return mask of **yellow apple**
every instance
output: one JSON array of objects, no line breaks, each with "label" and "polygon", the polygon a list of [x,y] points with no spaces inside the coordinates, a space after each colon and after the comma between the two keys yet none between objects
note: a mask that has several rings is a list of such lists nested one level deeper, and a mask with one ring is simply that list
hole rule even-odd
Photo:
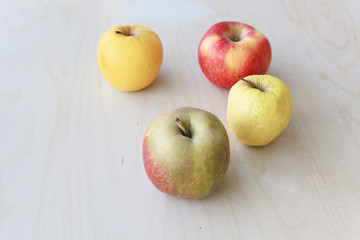
[{"label": "yellow apple", "polygon": [[137,25],[121,25],[112,28],[105,32],[98,45],[98,62],[101,70],[106,79],[116,88],[123,91],[136,91],[144,88],[148,86],[156,79],[161,67],[163,56],[163,47],[160,39],[154,31],[146,27]]},{"label": "yellow apple", "polygon": [[261,146],[266,145],[273,141],[287,126],[291,118],[293,105],[290,91],[286,84],[278,78],[268,75],[252,75],[245,78],[241,78],[230,90],[228,98],[227,115],[228,122],[231,129],[239,140],[244,144],[250,146]]}]

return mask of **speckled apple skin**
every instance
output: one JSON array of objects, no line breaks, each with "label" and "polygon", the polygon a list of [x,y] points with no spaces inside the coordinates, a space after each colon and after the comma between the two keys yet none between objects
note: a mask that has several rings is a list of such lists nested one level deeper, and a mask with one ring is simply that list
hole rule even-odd
[{"label": "speckled apple skin", "polygon": [[[181,108],[160,115],[151,123],[146,131],[143,143],[143,161],[146,173],[151,182],[161,191],[170,195],[186,199],[200,199],[205,197],[214,191],[224,177],[229,165],[230,159],[230,154],[229,139],[225,128],[221,121],[214,115],[206,111],[194,108]],[[189,129],[191,134],[191,138],[184,136],[175,121],[176,117],[180,119],[185,127]]]},{"label": "speckled apple skin", "polygon": [[[270,43],[266,36],[261,33],[251,26],[243,23],[235,22],[219,22],[211,27],[205,34],[201,40],[198,49],[198,58],[200,66],[206,78],[216,85],[222,88],[229,89],[239,80],[239,76],[244,78],[249,75],[262,74],[266,73],[271,63],[272,53]],[[238,42],[233,40],[238,38]]]},{"label": "speckled apple skin", "polygon": [[230,127],[238,139],[244,144],[250,146],[263,146],[272,142],[287,126],[290,120],[292,114],[293,104],[290,90],[286,84],[282,80],[270,75],[252,75],[245,78],[261,89],[251,87],[247,81],[240,81],[231,88],[228,96],[227,119]]}]

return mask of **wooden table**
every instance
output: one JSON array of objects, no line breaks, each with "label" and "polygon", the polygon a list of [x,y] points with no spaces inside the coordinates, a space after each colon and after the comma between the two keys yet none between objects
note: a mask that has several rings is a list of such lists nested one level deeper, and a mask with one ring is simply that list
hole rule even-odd
[{"label": "wooden table", "polygon": [[[360,229],[360,2],[355,0],[341,1],[327,0],[283,1],[179,1],[107,1],[1,0],[0,8],[0,240],[52,239],[90,240],[122,239],[360,239]],[[205,32],[211,25],[224,20],[233,20],[251,24],[267,36],[272,45],[273,59],[268,73],[284,80],[292,92],[294,107],[292,118],[287,128],[273,143],[264,147],[246,147],[238,141],[227,124],[226,113],[228,91],[217,87],[208,81],[202,73],[197,60],[198,43]],[[142,161],[142,143],[144,132],[152,120],[163,112],[183,106],[197,107],[212,112],[220,118],[228,131],[231,147],[231,163],[225,179],[217,190],[205,199],[196,201],[183,200],[165,195],[154,188],[146,176]],[[164,45],[164,61],[158,77],[151,86],[139,92],[127,93],[116,90],[105,80],[99,69],[97,61],[97,43],[107,28],[121,24],[137,24],[146,26],[158,33]]]}]

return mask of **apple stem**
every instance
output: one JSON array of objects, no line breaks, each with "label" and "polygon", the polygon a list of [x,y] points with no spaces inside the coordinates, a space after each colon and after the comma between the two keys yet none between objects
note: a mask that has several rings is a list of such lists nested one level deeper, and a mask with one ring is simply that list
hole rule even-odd
[{"label": "apple stem", "polygon": [[125,33],[118,30],[115,30],[116,35],[117,34],[120,34],[125,36],[129,36],[130,35],[126,34]]},{"label": "apple stem", "polygon": [[248,83],[248,85],[249,83],[251,87],[254,88],[259,89],[254,83],[249,80],[245,79],[240,76],[238,77],[241,81],[242,80]]},{"label": "apple stem", "polygon": [[183,135],[187,137],[191,138],[191,136],[190,132],[186,129],[182,123],[182,121],[178,118],[176,118],[175,121],[177,125],[180,129],[181,130]]}]

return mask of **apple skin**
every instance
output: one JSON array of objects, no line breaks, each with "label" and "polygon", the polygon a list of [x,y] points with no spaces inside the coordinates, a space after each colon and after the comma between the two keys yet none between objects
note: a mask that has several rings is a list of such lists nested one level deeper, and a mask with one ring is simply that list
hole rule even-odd
[{"label": "apple skin", "polygon": [[123,91],[136,91],[144,88],[150,85],[156,78],[160,70],[163,58],[163,47],[160,39],[154,31],[146,27],[137,25],[121,25],[111,28],[105,32],[98,44],[98,62],[101,70],[106,79],[116,88]]},{"label": "apple skin", "polygon": [[264,146],[271,142],[285,129],[289,122],[292,114],[293,104],[290,91],[286,84],[278,78],[268,75],[253,75],[245,78],[245,80],[241,80],[234,85],[229,91],[227,111],[227,118],[230,128],[242,143],[249,146]]},{"label": "apple skin", "polygon": [[[186,199],[201,199],[212,193],[222,180],[228,168],[230,160],[230,154],[229,139],[225,128],[221,121],[213,114],[200,109],[187,107],[177,109],[164,113],[159,116],[151,123],[146,131],[143,142],[143,163],[148,177],[155,187],[167,194]],[[191,137],[184,136],[183,132],[176,123],[177,117],[182,122],[182,126],[189,131]]]},{"label": "apple skin", "polygon": [[256,75],[265,74],[270,66],[272,55],[271,47],[267,38],[253,27],[243,23],[235,22],[219,22],[210,28],[201,39],[198,49],[198,58],[200,66],[207,79],[216,85],[222,88],[229,89],[237,82],[239,76],[244,78],[249,75]]}]

